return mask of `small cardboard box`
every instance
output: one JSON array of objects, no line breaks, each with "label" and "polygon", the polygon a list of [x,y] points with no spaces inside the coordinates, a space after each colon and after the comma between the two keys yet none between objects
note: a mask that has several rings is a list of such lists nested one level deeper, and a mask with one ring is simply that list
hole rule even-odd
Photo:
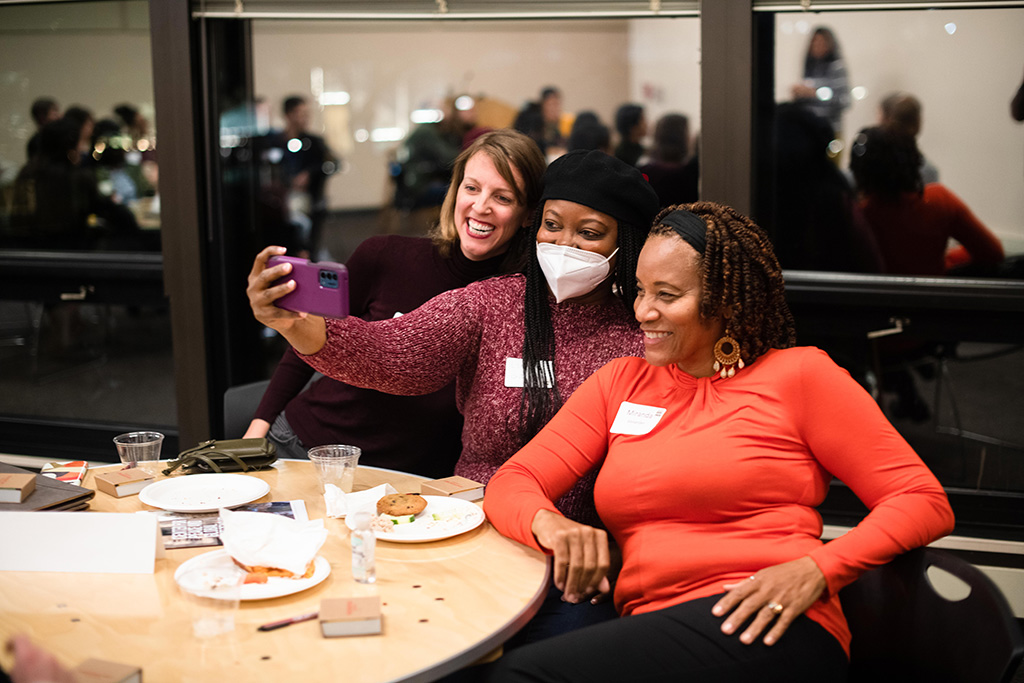
[{"label": "small cardboard box", "polygon": [[0,473],[0,503],[22,503],[35,490],[36,484],[36,475],[31,473]]},{"label": "small cardboard box", "polygon": [[319,615],[320,626],[324,637],[378,634],[382,632],[381,605],[380,596],[334,598],[322,600]]},{"label": "small cardboard box", "polygon": [[88,659],[80,664],[72,671],[78,683],[142,683],[142,671],[140,667],[98,659]]},{"label": "small cardboard box", "polygon": [[123,497],[136,494],[155,480],[154,476],[140,468],[136,467],[98,474],[95,478],[97,489],[114,497]]},{"label": "small cardboard box", "polygon": [[448,496],[471,501],[482,500],[484,493],[484,485],[464,477],[458,476],[451,476],[444,478],[421,483],[421,494],[428,495]]}]

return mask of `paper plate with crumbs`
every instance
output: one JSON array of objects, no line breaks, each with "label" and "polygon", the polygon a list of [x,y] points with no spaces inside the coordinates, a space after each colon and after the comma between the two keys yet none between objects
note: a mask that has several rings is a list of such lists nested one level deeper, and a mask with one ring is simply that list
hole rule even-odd
[{"label": "paper plate with crumbs", "polygon": [[[240,592],[240,600],[244,601],[270,599],[293,594],[309,589],[323,582],[331,573],[330,563],[323,557],[318,555],[314,560],[314,573],[308,578],[290,578],[270,576],[265,583],[247,583],[242,586]],[[217,571],[237,567],[226,550],[219,549],[196,556],[181,564],[175,572],[174,578],[176,583],[192,593],[208,588],[202,585],[184,585],[186,575],[193,581],[202,580],[202,572],[196,573],[192,569],[209,570],[215,575]]]},{"label": "paper plate with crumbs", "polygon": [[[398,523],[392,518],[388,518],[376,515],[372,524],[377,540],[400,543],[419,543],[440,540],[456,536],[475,529],[485,521],[483,509],[473,502],[451,497],[424,495],[427,505],[421,513],[410,517],[409,521]],[[347,515],[345,519],[346,526],[353,529],[353,515]]]},{"label": "paper plate with crumbs", "polygon": [[229,508],[256,501],[269,493],[270,487],[268,483],[259,478],[237,474],[213,473],[190,475],[170,478],[155,482],[140,491],[139,496],[140,501],[147,505],[174,512],[193,513],[216,511],[220,508]]}]

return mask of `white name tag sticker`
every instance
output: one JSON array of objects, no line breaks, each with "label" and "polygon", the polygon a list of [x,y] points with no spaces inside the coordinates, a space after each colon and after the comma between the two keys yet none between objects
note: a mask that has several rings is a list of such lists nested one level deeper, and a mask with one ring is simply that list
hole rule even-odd
[{"label": "white name tag sticker", "polygon": [[610,430],[611,434],[642,435],[650,433],[666,412],[666,408],[642,405],[623,401],[617,413]]},{"label": "white name tag sticker", "polygon": [[[505,369],[505,386],[511,388],[523,388],[525,383],[524,374],[523,360],[519,358],[510,358],[506,358]],[[541,361],[541,368],[545,379],[544,386],[549,388],[553,386],[553,381],[554,370],[552,361]]]}]

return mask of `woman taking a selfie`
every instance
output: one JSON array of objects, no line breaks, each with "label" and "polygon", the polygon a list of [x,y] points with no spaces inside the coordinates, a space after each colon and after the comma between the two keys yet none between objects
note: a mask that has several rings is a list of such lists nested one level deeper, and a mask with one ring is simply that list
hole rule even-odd
[{"label": "woman taking a selfie", "polygon": [[[348,261],[350,314],[367,321],[386,320],[410,312],[438,294],[512,269],[512,250],[539,201],[546,161],[535,143],[529,137],[509,129],[484,133],[455,160],[453,179],[442,207],[441,218],[430,238],[393,235],[371,237],[360,244]],[[255,437],[269,436],[285,457],[306,458],[307,448],[328,444],[350,444],[362,448],[361,463],[434,477],[449,476],[460,451],[462,423],[452,382],[418,396],[395,396],[323,376],[305,388],[315,371],[290,349],[283,356],[244,436]]]}]

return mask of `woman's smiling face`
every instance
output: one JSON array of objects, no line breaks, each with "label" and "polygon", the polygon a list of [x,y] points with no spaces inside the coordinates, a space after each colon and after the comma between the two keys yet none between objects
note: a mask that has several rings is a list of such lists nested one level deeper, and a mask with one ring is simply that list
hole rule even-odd
[{"label": "woman's smiling face", "polygon": [[[469,259],[475,261],[483,260],[500,254],[507,250],[511,239],[528,218],[526,208],[518,202],[516,191],[500,174],[487,153],[478,151],[467,161],[464,176],[458,188],[454,210],[454,216],[462,252]],[[523,184],[518,170],[513,167],[513,175],[518,185]]]},{"label": "woman's smiling face", "polygon": [[637,296],[634,306],[635,314],[644,335],[646,361],[656,366],[675,365],[695,378],[713,375],[713,346],[724,333],[725,321],[718,317],[709,321],[702,320],[699,313],[702,294],[702,279],[699,256],[696,250],[682,239],[672,235],[660,235],[649,238],[640,253],[637,269]]}]

